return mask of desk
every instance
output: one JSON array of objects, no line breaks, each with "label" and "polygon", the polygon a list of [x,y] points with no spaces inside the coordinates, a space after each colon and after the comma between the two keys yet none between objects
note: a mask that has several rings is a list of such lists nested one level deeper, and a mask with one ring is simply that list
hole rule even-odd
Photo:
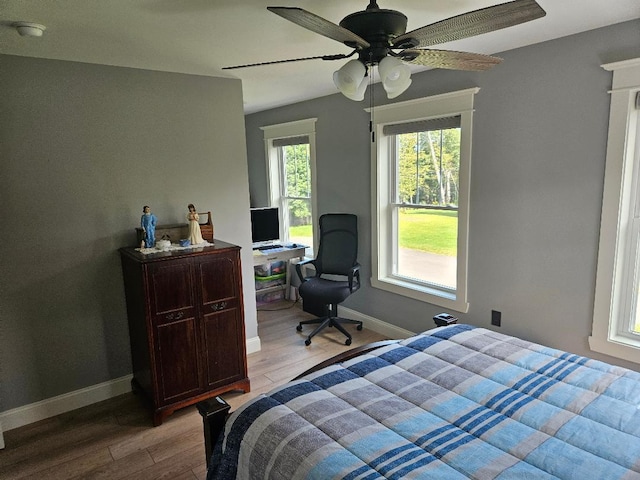
[{"label": "desk", "polygon": [[306,246],[298,246],[296,247],[282,247],[266,250],[254,250],[253,252],[254,266],[257,266],[272,262],[283,261],[287,261],[286,270],[285,299],[289,298],[291,279],[291,270],[289,261],[294,258],[304,259]]}]

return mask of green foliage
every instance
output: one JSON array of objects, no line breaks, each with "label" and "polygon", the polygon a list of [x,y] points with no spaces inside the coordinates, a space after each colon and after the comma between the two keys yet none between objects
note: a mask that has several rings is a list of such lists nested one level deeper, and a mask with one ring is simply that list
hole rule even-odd
[{"label": "green foliage", "polygon": [[311,184],[309,143],[308,144],[294,145],[283,147],[283,162],[285,173],[286,182],[284,195],[288,197],[309,197],[311,190]]},{"label": "green foliage", "polygon": [[457,205],[458,200],[460,150],[460,128],[450,128],[450,129],[403,134],[397,135],[398,173],[398,199],[400,203],[406,203],[424,205]]},{"label": "green foliage", "polygon": [[311,220],[311,213],[309,205],[309,201],[305,200],[290,200],[288,203],[289,212],[290,216],[290,226],[309,224]]},{"label": "green foliage", "polygon": [[[311,182],[310,159],[309,144],[296,145],[286,146],[282,148],[282,159],[285,175],[284,196],[290,198],[287,205],[290,216],[290,223],[292,226],[304,224],[311,222],[311,213],[309,200],[311,195]],[[298,197],[293,199],[290,197]]]}]

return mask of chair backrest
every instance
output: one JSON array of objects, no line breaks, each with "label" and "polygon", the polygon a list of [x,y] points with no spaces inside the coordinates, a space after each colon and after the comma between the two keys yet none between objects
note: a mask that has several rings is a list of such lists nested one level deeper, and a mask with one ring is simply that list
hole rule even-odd
[{"label": "chair backrest", "polygon": [[318,275],[323,274],[332,274],[347,275],[351,268],[357,264],[358,237],[357,226],[357,216],[352,214],[324,214],[319,218],[320,236],[318,253],[315,264]]}]

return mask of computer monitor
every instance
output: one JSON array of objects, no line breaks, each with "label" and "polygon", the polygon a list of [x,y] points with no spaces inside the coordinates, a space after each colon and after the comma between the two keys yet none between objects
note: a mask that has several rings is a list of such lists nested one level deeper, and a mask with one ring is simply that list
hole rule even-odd
[{"label": "computer monitor", "polygon": [[279,212],[277,207],[267,207],[263,208],[251,208],[251,223],[252,241],[254,245],[258,245],[270,242],[277,242],[280,238],[280,233]]}]

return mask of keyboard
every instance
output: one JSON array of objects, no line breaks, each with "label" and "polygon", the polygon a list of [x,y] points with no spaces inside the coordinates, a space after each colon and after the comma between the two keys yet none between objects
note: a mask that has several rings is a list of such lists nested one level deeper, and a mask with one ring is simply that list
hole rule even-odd
[{"label": "keyboard", "polygon": [[255,249],[262,251],[275,249],[279,248],[283,248],[283,246],[279,244],[274,244],[270,245],[266,245],[257,247]]}]

